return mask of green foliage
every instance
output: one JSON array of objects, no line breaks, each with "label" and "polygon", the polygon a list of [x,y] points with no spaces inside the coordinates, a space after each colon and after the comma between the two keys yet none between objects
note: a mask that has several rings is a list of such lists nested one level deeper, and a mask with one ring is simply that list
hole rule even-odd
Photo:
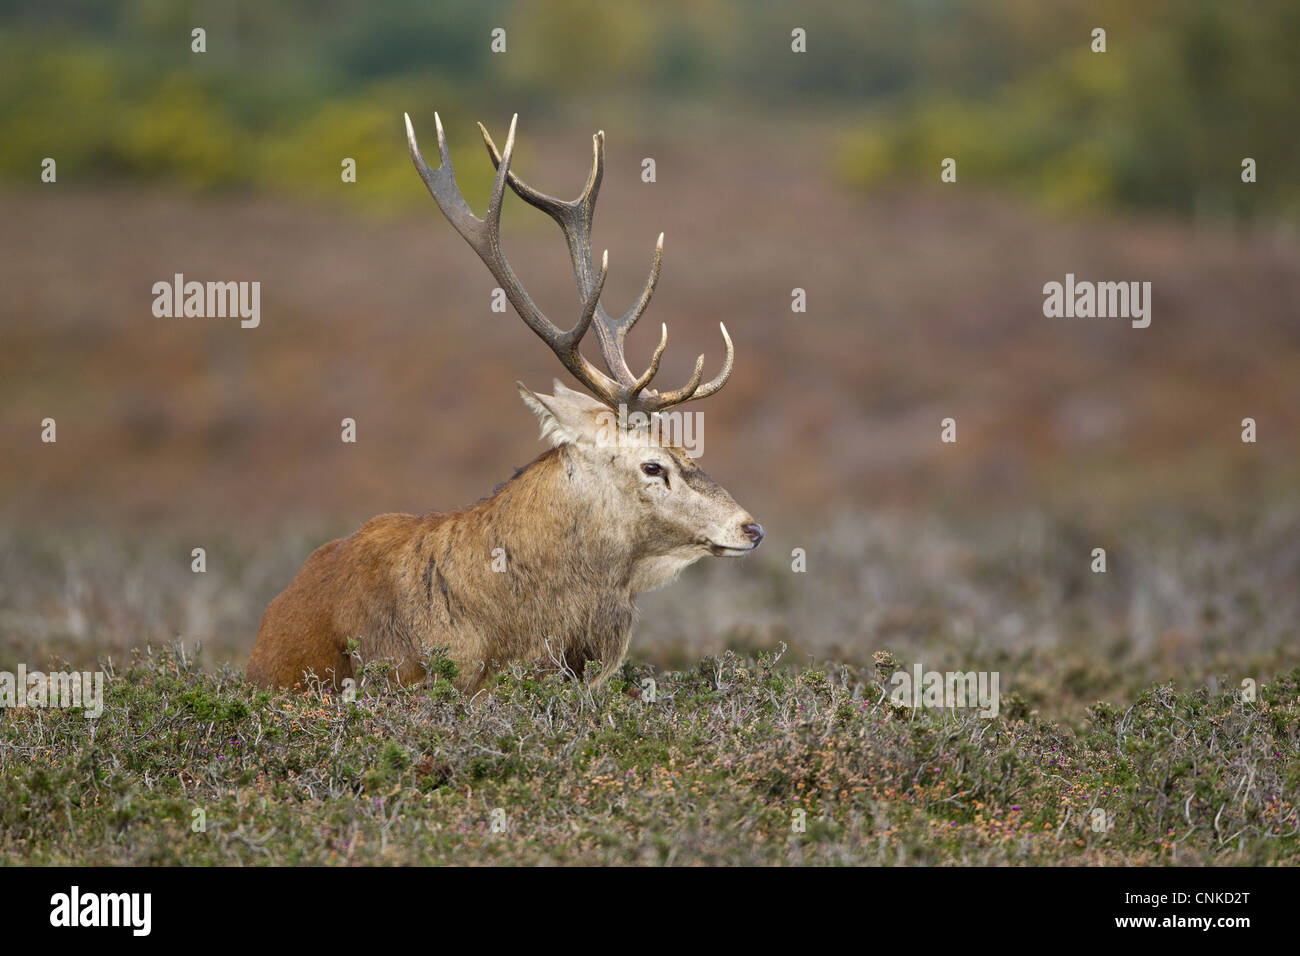
[{"label": "green foliage", "polygon": [[206,688],[194,687],[180,693],[178,699],[182,715],[201,721],[218,721],[228,723],[237,723],[250,715],[251,711],[248,705],[241,699],[222,700]]},{"label": "green foliage", "polygon": [[428,697],[435,702],[447,702],[455,699],[458,695],[454,682],[460,671],[459,665],[449,657],[449,647],[440,645],[431,650],[427,659],[421,662],[425,668]]},{"label": "green foliage", "polygon": [[239,131],[208,91],[191,77],[183,75],[168,76],[146,99],[127,108],[111,144],[122,164],[136,175],[149,178],[173,178],[196,189],[227,185],[240,181],[241,172],[238,151],[240,139]]},{"label": "green foliage", "polygon": [[[1300,39],[1300,16],[1292,3],[1267,0],[1252,6],[1252,14],[1205,2],[1148,4],[1126,23],[1099,14],[1092,19],[1112,24],[1106,53],[1090,52],[1083,22],[1069,45],[1049,63],[1014,79],[989,98],[978,99],[945,92],[907,103],[886,120],[848,137],[838,161],[844,178],[866,189],[900,176],[938,183],[941,159],[957,158],[959,182],[1004,185],[1061,210],[1127,205],[1210,217],[1300,217],[1300,185],[1285,172],[1300,145],[1300,130],[1292,120],[1292,55]],[[1260,170],[1258,182],[1244,186],[1240,180],[1242,158],[1254,157]]]},{"label": "green foliage", "polygon": [[[232,1],[228,18],[209,24],[208,53],[189,52],[189,18],[174,5],[145,0],[115,6],[65,0],[17,5],[0,45],[0,177],[34,183],[42,157],[56,157],[64,178],[166,180],[197,189],[255,187],[386,212],[411,201],[400,111],[412,108],[422,129],[431,103],[459,130],[479,113],[499,118],[502,102],[535,116],[560,103],[585,111],[622,112],[662,101],[677,108],[852,111],[862,120],[840,149],[837,166],[844,179],[867,189],[901,176],[936,182],[941,158],[956,157],[961,182],[1010,187],[1060,210],[1132,205],[1185,214],[1298,217],[1300,186],[1286,173],[1300,134],[1292,121],[1293,53],[1300,40],[1300,9],[1287,0],[1256,0],[1247,12],[1208,0],[1051,4],[1014,0],[987,3],[851,4],[820,0],[801,5],[796,20],[808,33],[809,53],[790,52],[791,13],[782,6],[729,0],[612,5],[591,0],[392,2],[358,15],[344,0]],[[471,196],[487,191],[482,163],[459,163]],[[1259,183],[1241,189],[1240,160],[1249,154],[1259,163]],[[1089,31],[1100,23],[1108,28],[1108,52],[1089,52]],[[345,187],[338,176],[344,156],[358,161],[358,182]],[[490,30],[507,29],[508,54],[490,52]],[[453,136],[453,147],[478,153],[471,137]]]}]

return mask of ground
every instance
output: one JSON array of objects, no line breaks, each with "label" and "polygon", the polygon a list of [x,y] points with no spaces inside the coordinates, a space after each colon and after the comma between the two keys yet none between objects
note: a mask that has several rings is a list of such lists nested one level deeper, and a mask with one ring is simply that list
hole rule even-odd
[{"label": "ground", "polygon": [[259,693],[235,674],[204,671],[176,650],[149,649],[111,675],[106,713],[93,723],[78,712],[7,711],[0,722],[0,862],[87,864],[661,863],[666,864],[1294,864],[1300,844],[1300,669],[1267,683],[1253,702],[1232,684],[1188,690],[1154,684],[1124,708],[1098,703],[1075,725],[1045,719],[1014,694],[1005,696],[997,719],[970,712],[901,709],[885,696],[884,678],[900,663],[882,653],[870,667],[787,666],[778,654],[710,656],[689,670],[659,674],[634,664],[600,689],[514,670],[468,701],[449,682],[455,665],[436,657],[430,681],[418,688],[382,691],[382,668],[374,666],[353,703],[317,691]]}]

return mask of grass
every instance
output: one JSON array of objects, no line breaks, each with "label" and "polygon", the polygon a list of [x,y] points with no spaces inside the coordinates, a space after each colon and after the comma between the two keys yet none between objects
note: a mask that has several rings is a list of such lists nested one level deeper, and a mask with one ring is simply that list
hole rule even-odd
[{"label": "grass", "polygon": [[1125,708],[1097,702],[1078,723],[1049,721],[1004,686],[1000,716],[986,720],[967,710],[900,710],[885,695],[888,675],[901,664],[887,651],[860,665],[792,665],[778,653],[710,656],[688,670],[662,673],[631,663],[602,688],[512,669],[471,701],[456,693],[445,660],[423,686],[396,690],[365,679],[353,703],[332,694],[257,691],[228,669],[204,669],[181,647],[139,650],[123,669],[106,664],[105,712],[94,722],[71,710],[0,710],[0,862],[48,864],[601,864],[1276,864],[1297,862],[1300,777],[1300,668],[1262,684],[1255,702],[1229,681],[1184,689],[1153,683]]}]

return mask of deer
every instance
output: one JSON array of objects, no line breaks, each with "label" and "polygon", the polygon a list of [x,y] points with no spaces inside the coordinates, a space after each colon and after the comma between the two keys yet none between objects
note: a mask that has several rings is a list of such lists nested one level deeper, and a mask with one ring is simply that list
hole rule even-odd
[{"label": "deer", "polygon": [[[683,387],[663,392],[651,387],[667,345],[667,324],[644,372],[634,375],[623,353],[627,334],[645,312],[660,276],[664,238],[660,233],[644,290],[626,313],[615,319],[600,304],[610,260],[606,249],[598,270],[593,263],[591,229],[604,167],[604,132],[594,134],[592,169],[578,198],[564,202],[529,186],[510,170],[518,116],[513,116],[502,152],[481,123],[477,125],[496,172],[485,218],[476,218],[457,185],[440,117],[434,113],[440,168],[431,170],[420,151],[409,114],[405,118],[409,151],[416,169],[446,219],[482,260],[525,325],[540,337],[586,392],[553,381],[552,395],[538,394],[516,382],[523,404],[536,415],[549,448],[476,505],[449,512],[379,515],[347,537],[325,543],[309,556],[292,582],[267,606],[244,674],[262,686],[305,687],[314,680],[339,686],[354,677],[358,661],[386,660],[387,678],[405,686],[425,680],[430,651],[437,648],[456,664],[455,685],[471,695],[506,666],[521,664],[599,684],[620,668],[629,649],[637,595],[667,585],[684,569],[706,556],[733,557],[751,553],[764,538],[764,529],[679,446],[669,444],[653,425],[666,410],[708,397],[726,385],[735,363],[733,342],[720,322],[727,353],[718,376],[703,383],[703,354]],[[506,184],[518,198],[553,218],[567,243],[581,308],[574,326],[564,331],[550,321],[527,293],[501,249],[500,220]],[[604,370],[579,350],[593,328]]]}]

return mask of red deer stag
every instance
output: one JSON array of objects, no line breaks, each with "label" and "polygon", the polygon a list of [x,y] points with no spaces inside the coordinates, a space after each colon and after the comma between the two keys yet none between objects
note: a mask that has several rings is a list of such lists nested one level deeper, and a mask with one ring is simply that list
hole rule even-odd
[{"label": "red deer stag", "polygon": [[[648,306],[661,270],[662,234],[644,290],[628,312],[615,320],[599,304],[609,261],[606,253],[598,270],[593,265],[590,228],[603,171],[603,133],[595,134],[593,166],[581,195],[567,203],[537,191],[510,172],[515,119],[501,154],[481,123],[479,129],[497,171],[485,220],[475,218],[457,186],[441,122],[434,114],[441,167],[431,170],[420,153],[409,117],[405,120],[412,160],[445,217],[482,259],[525,324],[542,339],[594,398],[555,382],[553,395],[539,395],[518,384],[523,401],[537,416],[551,447],[478,505],[450,513],[380,515],[348,537],[327,543],[311,554],[292,583],[268,605],[245,673],[257,683],[290,686],[311,675],[335,683],[354,675],[349,643],[362,660],[387,659],[402,684],[422,680],[428,649],[442,644],[459,667],[458,687],[472,693],[501,665],[520,661],[602,680],[619,667],[628,649],[637,594],[663,585],[702,556],[739,556],[755,549],[763,537],[762,527],[680,449],[661,442],[656,416],[664,410],[718,392],[732,372],[735,351],[724,327],[727,356],[718,377],[702,384],[703,355],[686,385],[668,393],[649,388],[667,344],[667,325],[644,373],[633,374],[624,355],[624,338]],[[565,234],[582,307],[576,324],[565,332],[551,323],[527,294],[501,250],[500,217],[506,183],[520,199],[552,216]],[[592,326],[607,373],[596,368],[578,349]]]}]

